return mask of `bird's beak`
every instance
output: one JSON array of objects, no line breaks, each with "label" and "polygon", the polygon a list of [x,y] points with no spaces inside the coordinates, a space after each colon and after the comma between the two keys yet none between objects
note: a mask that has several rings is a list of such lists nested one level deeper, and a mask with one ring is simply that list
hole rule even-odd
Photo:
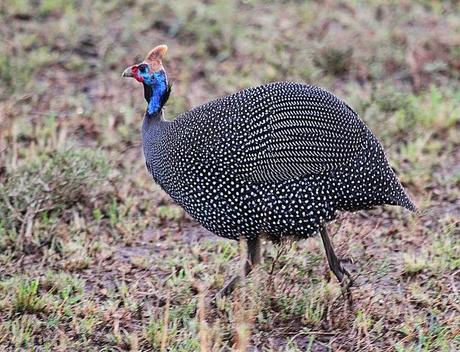
[{"label": "bird's beak", "polygon": [[134,76],[132,72],[132,66],[131,66],[127,68],[126,68],[122,74],[122,77],[134,77]]}]

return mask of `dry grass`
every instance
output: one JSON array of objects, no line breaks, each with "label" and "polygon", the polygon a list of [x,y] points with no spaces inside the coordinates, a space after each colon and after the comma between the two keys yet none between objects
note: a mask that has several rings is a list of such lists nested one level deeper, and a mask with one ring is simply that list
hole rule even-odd
[{"label": "dry grass", "polygon": [[[455,351],[460,349],[460,87],[458,83],[460,63],[460,9],[454,1],[386,2],[341,1],[305,2],[214,1],[207,4],[196,1],[109,1],[105,2],[48,0],[30,2],[15,0],[0,4],[0,36],[5,39],[0,48],[0,304],[0,350],[79,351],[102,350],[161,351]],[[229,299],[213,302],[214,295],[238,269],[238,244],[212,236],[191,220],[154,185],[145,170],[140,145],[139,126],[145,105],[140,86],[119,79],[124,67],[138,61],[153,45],[165,42],[171,47],[165,64],[175,87],[165,113],[171,118],[181,111],[237,89],[276,80],[304,81],[325,87],[347,100],[382,140],[391,161],[421,210],[414,216],[394,207],[343,215],[330,226],[338,254],[355,259],[351,269],[357,281],[351,306],[342,296],[334,277],[330,275],[320,241],[316,238],[275,247],[267,242],[263,265]]]}]

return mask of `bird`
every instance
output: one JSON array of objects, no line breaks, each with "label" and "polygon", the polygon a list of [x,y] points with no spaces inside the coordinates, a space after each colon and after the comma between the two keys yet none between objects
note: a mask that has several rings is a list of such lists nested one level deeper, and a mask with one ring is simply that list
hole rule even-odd
[{"label": "bird", "polygon": [[389,163],[379,140],[349,105],[331,93],[317,86],[293,82],[277,82],[244,89],[233,94],[219,98],[185,112],[170,121],[164,118],[164,107],[170,96],[171,88],[163,62],[168,49],[164,44],[153,48],[142,62],[128,67],[123,72],[122,77],[132,77],[143,85],[147,107],[141,127],[143,150],[146,168],[153,178],[170,197],[205,228],[217,235],[229,239],[246,241],[243,273],[235,276],[219,291],[222,296],[230,294],[237,283],[261,262],[261,240],[265,239],[278,243],[286,238],[301,239],[320,234],[330,269],[341,284],[352,285],[351,275],[335,253],[325,226],[337,217],[340,212],[348,211],[352,212],[384,205],[400,206],[416,212],[416,206],[404,189]]}]

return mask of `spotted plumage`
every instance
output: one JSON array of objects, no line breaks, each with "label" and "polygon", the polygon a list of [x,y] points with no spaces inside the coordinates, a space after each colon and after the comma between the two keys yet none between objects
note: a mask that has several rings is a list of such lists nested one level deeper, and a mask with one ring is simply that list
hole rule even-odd
[{"label": "spotted plumage", "polygon": [[[205,227],[217,235],[232,239],[244,238],[252,242],[262,235],[279,242],[284,236],[308,237],[321,230],[325,223],[334,219],[338,211],[353,211],[386,204],[399,205],[411,210],[415,208],[389,165],[382,148],[376,137],[349,106],[329,92],[317,87],[300,83],[280,82],[243,90],[235,94],[215,100],[180,115],[171,122],[164,120],[162,108],[169,95],[166,74],[160,60],[166,51],[161,48],[155,56],[155,48],[143,64],[148,66],[141,74],[136,65],[126,70],[123,76],[131,76],[143,83],[148,107],[142,126],[143,147],[147,168],[155,180],[172,198]],[[330,265],[333,269],[335,255],[331,249]],[[152,58],[156,60],[148,67]]]},{"label": "spotted plumage", "polygon": [[237,239],[241,236],[254,237],[263,234],[278,240],[283,236],[307,237],[316,232],[321,224],[334,218],[338,210],[357,210],[385,204],[400,205],[413,210],[414,206],[404,191],[387,161],[381,146],[375,137],[353,110],[335,96],[320,88],[297,83],[281,82],[243,90],[233,95],[216,100],[178,116],[173,122],[162,120],[161,112],[152,116],[146,115],[142,129],[144,152],[147,167],[157,183],[180,205],[206,228],[220,236]]}]

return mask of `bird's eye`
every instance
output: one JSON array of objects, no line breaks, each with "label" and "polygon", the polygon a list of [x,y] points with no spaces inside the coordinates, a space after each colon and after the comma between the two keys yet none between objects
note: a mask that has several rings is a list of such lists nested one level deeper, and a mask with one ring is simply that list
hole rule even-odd
[{"label": "bird's eye", "polygon": [[143,64],[142,64],[138,66],[138,69],[140,73],[143,73],[147,72],[147,65]]}]

